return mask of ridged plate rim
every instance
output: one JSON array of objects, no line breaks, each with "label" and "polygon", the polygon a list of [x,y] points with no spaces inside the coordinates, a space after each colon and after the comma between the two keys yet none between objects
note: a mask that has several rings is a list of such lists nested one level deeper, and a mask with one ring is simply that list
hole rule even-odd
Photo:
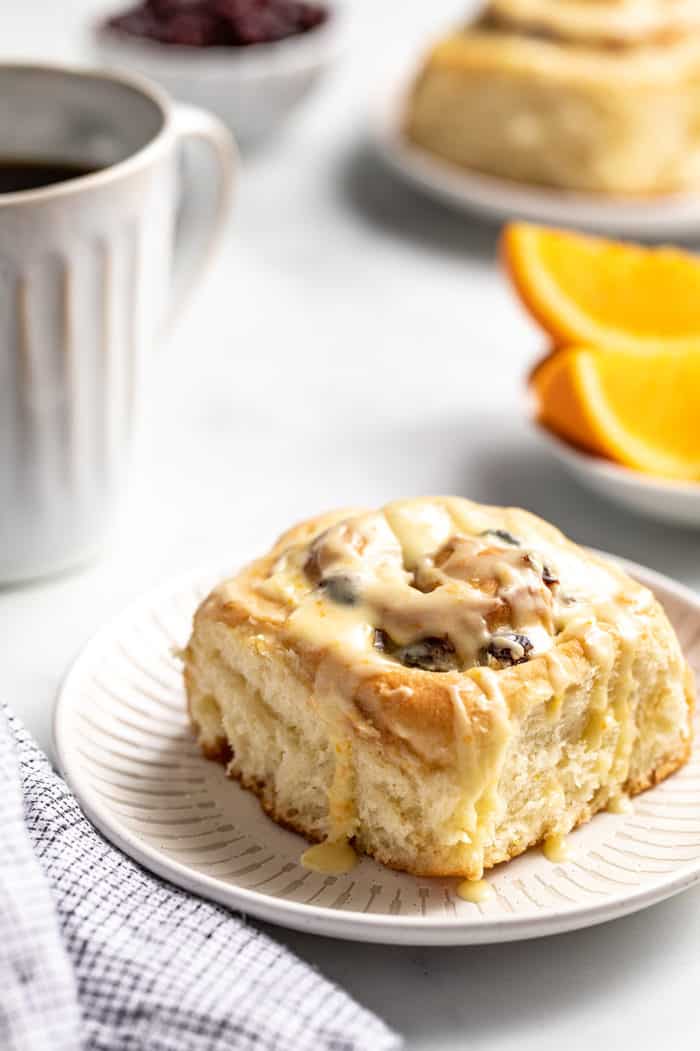
[{"label": "ridged plate rim", "polygon": [[[654,882],[608,895],[604,901],[591,901],[541,912],[515,913],[485,918],[466,905],[467,914],[441,916],[373,914],[296,902],[223,881],[172,857],[129,827],[94,788],[72,721],[90,698],[81,689],[83,677],[104,647],[118,646],[126,628],[147,612],[164,607],[168,600],[203,591],[234,570],[219,565],[218,569],[206,568],[180,577],[148,592],[93,635],[71,666],[60,688],[54,711],[53,732],[55,751],[62,774],[87,816],[105,837],[143,866],[181,888],[257,918],[297,930],[343,939],[390,944],[425,945],[462,945],[504,942],[539,937],[594,925],[644,909],[700,882],[700,854],[664,873]],[[700,642],[700,598],[692,590],[659,573],[606,554],[661,597],[665,594],[685,608],[683,623],[695,626],[693,646]],[[693,809],[688,818],[700,824],[700,784],[690,788]],[[259,809],[261,837],[279,830]],[[235,783],[225,781],[233,805],[236,792],[244,793]],[[638,798],[651,802],[663,784]],[[390,875],[389,871],[367,859],[362,862]],[[284,832],[298,841],[299,854],[304,846],[303,838]],[[495,870],[506,872],[519,859]],[[455,881],[418,881],[435,885]],[[209,770],[213,764],[198,758]],[[698,761],[697,747],[691,760]],[[700,668],[700,651],[695,664]],[[683,770],[675,777],[683,779]],[[402,875],[404,881],[414,878]]]}]

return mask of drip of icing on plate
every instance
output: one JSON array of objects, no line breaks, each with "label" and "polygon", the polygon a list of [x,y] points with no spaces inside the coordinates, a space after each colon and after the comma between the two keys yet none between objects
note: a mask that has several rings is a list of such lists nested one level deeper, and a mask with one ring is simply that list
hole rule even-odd
[{"label": "drip of icing on plate", "polygon": [[333,841],[325,841],[309,848],[301,855],[301,865],[311,871],[328,875],[342,875],[352,870],[358,862],[358,856],[349,842],[345,839]]},{"label": "drip of icing on plate", "polygon": [[558,834],[547,835],[542,845],[542,852],[547,859],[553,863],[562,863],[569,859],[571,852],[570,844],[566,836]]},{"label": "drip of icing on plate", "polygon": [[480,904],[489,898],[493,892],[487,880],[481,879],[479,880],[465,880],[459,883],[456,890],[457,895],[463,900],[473,904]]}]

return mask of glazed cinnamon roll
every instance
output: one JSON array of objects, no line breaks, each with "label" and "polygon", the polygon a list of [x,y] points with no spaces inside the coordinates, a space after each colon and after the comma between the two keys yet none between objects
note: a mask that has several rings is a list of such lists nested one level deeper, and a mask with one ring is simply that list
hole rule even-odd
[{"label": "glazed cinnamon roll", "polygon": [[199,607],[185,658],[185,678],[193,727],[204,755],[224,761],[231,776],[256,793],[270,816],[314,841],[348,843],[388,865],[417,874],[480,878],[484,870],[551,836],[566,833],[623,794],[636,794],[670,774],[686,761],[691,745],[691,680],[677,638],[654,595],[615,566],[569,542],[557,529],[523,510],[482,506],[456,497],[397,501],[377,511],[341,510],[302,523],[283,535],[267,555],[219,585]]},{"label": "glazed cinnamon roll", "polygon": [[700,185],[700,90],[700,1],[692,0],[489,0],[481,16],[471,25],[439,42],[428,56],[410,94],[405,116],[405,135],[419,147],[463,167],[514,180],[553,187],[610,194],[662,194]]}]

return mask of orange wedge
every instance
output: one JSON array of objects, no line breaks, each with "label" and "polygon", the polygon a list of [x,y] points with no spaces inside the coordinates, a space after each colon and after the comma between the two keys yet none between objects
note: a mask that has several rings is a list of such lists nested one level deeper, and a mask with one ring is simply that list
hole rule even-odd
[{"label": "orange wedge", "polygon": [[537,367],[531,378],[531,387],[535,394],[540,422],[556,434],[584,449],[653,475],[685,480],[700,479],[700,349],[673,354],[629,349],[610,351],[585,348],[570,348],[555,352]]},{"label": "orange wedge", "polygon": [[631,350],[684,350],[700,346],[700,259],[688,253],[666,248],[645,248],[522,223],[514,223],[505,228],[502,241],[502,252],[508,272],[524,305],[553,339],[555,346],[579,344]]}]

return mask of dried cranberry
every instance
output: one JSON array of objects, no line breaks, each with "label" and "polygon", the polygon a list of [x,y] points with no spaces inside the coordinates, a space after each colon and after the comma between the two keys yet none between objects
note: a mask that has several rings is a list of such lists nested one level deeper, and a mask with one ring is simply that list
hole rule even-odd
[{"label": "dried cranberry", "polygon": [[327,10],[319,4],[287,0],[143,0],[142,4],[109,20],[109,26],[134,35],[145,37],[167,44],[196,47],[221,46],[246,46],[259,43],[273,42],[316,28],[328,18]]},{"label": "dried cranberry", "polygon": [[396,657],[407,667],[419,668],[423,670],[442,673],[457,669],[457,660],[455,648],[448,638],[426,637],[396,650]]},{"label": "dried cranberry", "polygon": [[337,604],[351,606],[356,604],[359,599],[359,590],[356,581],[349,576],[339,574],[324,578],[320,583],[320,587],[327,595],[330,600]]},{"label": "dried cranberry", "polygon": [[[528,660],[533,648],[531,640],[526,636],[512,632],[503,632],[494,637],[486,651],[487,655],[505,665],[515,665],[523,663]],[[518,649],[522,649],[522,656],[516,656]]]},{"label": "dried cranberry", "polygon": [[153,14],[157,18],[164,18],[190,8],[190,9],[200,5],[191,3],[191,0],[145,0],[144,7]]},{"label": "dried cranberry", "polygon": [[299,29],[304,32],[308,31],[321,25],[325,20],[327,16],[326,11],[321,6],[310,4],[302,4],[299,19]]},{"label": "dried cranberry", "polygon": [[486,529],[479,536],[492,536],[509,545],[517,547],[521,546],[519,541],[508,531],[501,529]]},{"label": "dried cranberry", "polygon": [[215,17],[198,12],[190,13],[183,11],[172,16],[160,31],[159,39],[162,43],[193,47],[205,47],[217,43],[220,37],[218,21]]},{"label": "dried cranberry", "polygon": [[426,637],[404,646],[397,644],[383,629],[375,628],[373,641],[374,649],[401,662],[404,666],[439,673],[443,673],[457,669],[458,663],[456,652],[449,638]]}]

